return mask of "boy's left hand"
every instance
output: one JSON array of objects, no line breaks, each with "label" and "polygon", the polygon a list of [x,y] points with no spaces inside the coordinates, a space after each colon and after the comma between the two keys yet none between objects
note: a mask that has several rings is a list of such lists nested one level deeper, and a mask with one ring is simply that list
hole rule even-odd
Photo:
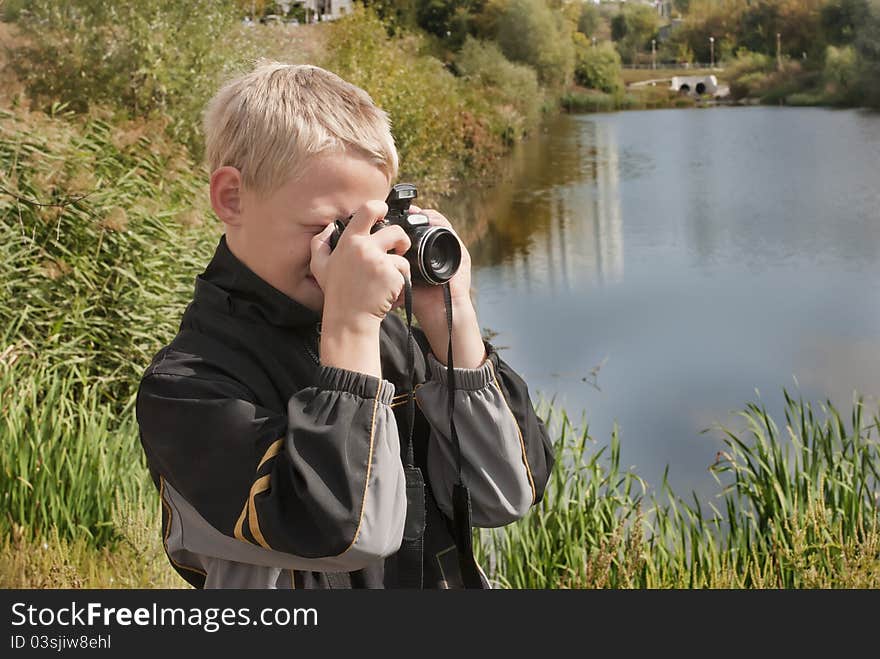
[{"label": "boy's left hand", "polygon": [[[471,259],[468,251],[459,237],[461,249],[461,263],[455,275],[449,280],[453,317],[453,347],[455,366],[462,368],[477,368],[483,363],[486,354],[476,314],[470,297],[471,277]],[[441,364],[446,364],[449,337],[443,286],[423,284],[413,284],[413,311],[431,346],[433,354]],[[437,211],[431,209],[423,210],[415,206],[410,206],[410,212],[421,212],[427,216],[431,225],[445,227],[458,237],[449,221]],[[398,302],[403,303],[402,297]]]},{"label": "boy's left hand", "polygon": [[[443,291],[443,286],[414,283],[413,288],[413,313],[421,324],[433,321],[440,316],[445,320],[445,305]],[[461,247],[461,263],[456,273],[449,281],[450,292],[454,312],[472,310],[472,304],[470,296],[471,276],[471,264],[470,255],[460,238],[459,243]],[[410,213],[421,213],[427,216],[431,225],[445,227],[454,233],[458,237],[454,229],[448,220],[436,210],[430,209],[421,209],[415,206],[410,206]]]}]

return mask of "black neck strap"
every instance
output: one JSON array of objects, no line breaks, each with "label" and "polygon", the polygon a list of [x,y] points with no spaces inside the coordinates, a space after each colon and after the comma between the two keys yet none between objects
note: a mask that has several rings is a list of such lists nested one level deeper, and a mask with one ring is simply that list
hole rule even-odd
[{"label": "black neck strap", "polygon": [[[458,552],[460,568],[464,585],[468,588],[482,588],[483,584],[473,553],[470,493],[462,481],[462,469],[461,448],[454,421],[455,393],[456,387],[453,358],[453,317],[450,288],[448,283],[443,285],[444,299],[448,329],[447,372],[449,431],[456,457],[457,481],[453,488],[453,535]],[[407,281],[405,287],[405,307],[407,322],[407,336],[410,385],[408,396],[408,434],[406,452],[406,467],[414,466],[412,439],[415,412],[414,383],[414,366],[415,346],[412,336],[412,296],[411,283]]]}]

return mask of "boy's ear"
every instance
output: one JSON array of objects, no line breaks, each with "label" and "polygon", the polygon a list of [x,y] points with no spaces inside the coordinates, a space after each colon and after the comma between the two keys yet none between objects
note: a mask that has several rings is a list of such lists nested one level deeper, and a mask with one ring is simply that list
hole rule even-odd
[{"label": "boy's ear", "polygon": [[210,183],[210,195],[212,207],[220,219],[227,225],[236,226],[241,225],[241,184],[242,180],[239,170],[230,166],[224,166],[214,171],[211,176]]}]

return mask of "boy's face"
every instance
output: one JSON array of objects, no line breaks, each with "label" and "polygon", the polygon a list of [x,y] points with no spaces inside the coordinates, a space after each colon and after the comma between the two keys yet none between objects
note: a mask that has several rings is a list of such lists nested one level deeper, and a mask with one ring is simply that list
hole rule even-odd
[{"label": "boy's face", "polygon": [[383,171],[362,157],[347,152],[317,156],[308,163],[302,176],[285,184],[267,196],[241,190],[240,221],[228,227],[227,240],[233,253],[264,280],[308,308],[320,312],[324,302],[323,292],[310,272],[311,239],[334,220],[347,217],[369,200],[385,200],[390,190],[390,183]]}]

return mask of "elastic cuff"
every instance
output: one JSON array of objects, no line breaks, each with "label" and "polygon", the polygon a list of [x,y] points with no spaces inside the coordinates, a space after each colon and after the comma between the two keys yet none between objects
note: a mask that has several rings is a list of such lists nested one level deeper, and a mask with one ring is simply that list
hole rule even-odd
[{"label": "elastic cuff", "polygon": [[341,391],[353,394],[362,398],[370,399],[378,397],[380,403],[390,404],[394,396],[395,388],[391,382],[367,374],[331,366],[321,366],[318,371],[317,384],[318,389]]},{"label": "elastic cuff", "polygon": [[[456,390],[479,390],[484,388],[494,380],[494,371],[487,357],[479,368],[474,369],[454,368]],[[427,361],[432,380],[436,380],[445,386],[447,382],[447,368],[437,360],[433,353],[429,352]]]}]

